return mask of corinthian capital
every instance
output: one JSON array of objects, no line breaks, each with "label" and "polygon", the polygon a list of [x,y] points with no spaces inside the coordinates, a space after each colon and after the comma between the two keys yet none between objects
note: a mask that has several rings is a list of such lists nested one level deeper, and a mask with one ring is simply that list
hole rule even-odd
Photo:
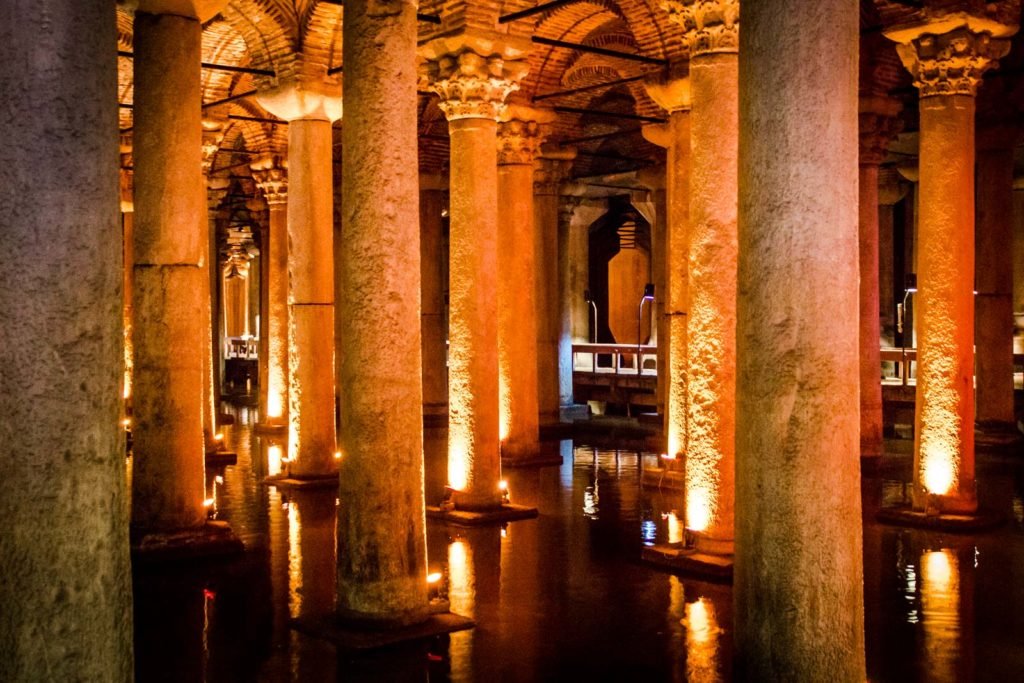
[{"label": "corinthian capital", "polygon": [[258,187],[262,193],[268,205],[282,205],[287,203],[287,169],[285,164],[275,157],[265,157],[251,165],[252,175]]},{"label": "corinthian capital", "polygon": [[740,4],[739,0],[666,0],[662,6],[673,20],[682,25],[685,30],[685,37],[692,57],[704,54],[727,53],[739,53],[739,32]]},{"label": "corinthian capital", "polygon": [[534,188],[535,194],[548,195],[555,195],[559,194],[562,183],[568,179],[577,153],[576,148],[545,146],[540,155],[534,162]]},{"label": "corinthian capital", "polygon": [[1000,58],[1009,53],[1010,41],[1004,39],[1016,31],[1016,27],[1005,26],[994,21],[966,15],[945,16],[931,23],[886,31],[884,35],[898,43],[897,50],[904,65],[912,75],[921,97],[948,95],[964,95],[975,96],[985,71],[995,66]]},{"label": "corinthian capital", "polygon": [[422,60],[420,74],[427,88],[440,96],[440,107],[449,121],[464,118],[487,118],[496,120],[504,113],[506,97],[519,88],[519,82],[528,72],[527,56],[531,45],[528,40],[502,35],[479,32],[463,32],[433,39],[420,47],[419,53]]},{"label": "corinthian capital", "polygon": [[903,122],[899,115],[902,106],[898,101],[881,97],[865,97],[860,100],[859,117],[860,162],[863,165],[880,165],[885,158],[889,145],[894,137],[903,130]]},{"label": "corinthian capital", "polygon": [[554,121],[555,115],[551,111],[519,106],[509,105],[501,117],[498,132],[498,163],[503,165],[512,164],[532,164],[546,135],[544,127]]}]

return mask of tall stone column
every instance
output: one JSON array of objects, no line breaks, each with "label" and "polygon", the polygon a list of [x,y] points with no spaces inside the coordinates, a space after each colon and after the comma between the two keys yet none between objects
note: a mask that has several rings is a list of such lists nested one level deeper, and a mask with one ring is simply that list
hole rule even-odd
[{"label": "tall stone column", "polygon": [[252,165],[253,176],[268,206],[267,240],[262,245],[261,254],[265,264],[265,281],[261,286],[266,292],[267,307],[261,313],[267,337],[266,373],[262,378],[260,416],[261,426],[267,428],[281,427],[287,424],[288,390],[288,330],[289,326],[288,287],[288,187],[287,168],[283,160],[268,156]]},{"label": "tall stone column", "polygon": [[941,512],[970,513],[977,509],[974,463],[974,235],[975,95],[983,73],[1008,51],[1009,43],[1000,37],[1012,31],[987,20],[982,33],[973,29],[973,16],[938,18],[935,23],[887,31],[920,92],[920,179],[917,316],[918,347],[913,501],[915,510],[936,509]]},{"label": "tall stone column", "polygon": [[200,77],[201,24],[197,18],[143,13],[141,9],[134,16],[134,112],[135,223],[134,228],[134,350],[132,524],[139,533],[201,527],[206,522],[203,423],[205,337],[202,324],[204,263],[207,246],[202,228],[206,211],[205,185],[202,174],[202,138]]},{"label": "tall stone column", "polygon": [[447,178],[420,174],[420,247],[421,269],[421,321],[423,372],[423,410],[425,418],[447,422],[448,402],[447,341],[447,324],[445,300],[445,273],[447,254],[444,248],[443,229],[443,215],[446,205],[445,195],[448,189]]},{"label": "tall stone column", "polygon": [[1013,237],[1012,242],[1013,264],[1013,308],[1015,317],[1024,314],[1024,178],[1015,176],[1013,186]]},{"label": "tall stone column", "polygon": [[573,385],[573,344],[590,343],[590,304],[584,299],[584,292],[589,288],[589,227],[585,222],[574,220],[575,213],[581,202],[580,198],[563,196],[558,212],[558,227],[560,286],[559,373],[559,400],[562,407],[574,406]]},{"label": "tall stone column", "polygon": [[289,122],[287,223],[289,288],[288,293],[288,412],[289,427],[287,476],[297,479],[331,478],[337,474],[335,412],[335,353],[333,240],[332,123],[341,117],[340,83],[326,75],[326,66],[306,63],[299,68],[306,72],[303,77],[260,92],[257,99],[268,111]]},{"label": "tall stone column", "polygon": [[668,456],[679,460],[685,452],[687,443],[687,332],[690,189],[690,165],[691,161],[690,122],[691,93],[689,80],[684,78],[647,82],[647,91],[658,104],[668,112],[668,122],[656,128],[644,127],[644,137],[666,148],[666,183],[668,223],[667,252],[667,292],[661,295],[666,298],[665,315],[668,321],[666,338],[659,340],[659,345],[667,346],[666,362],[662,369],[667,385],[664,423]]},{"label": "tall stone column", "polygon": [[4,135],[9,136],[0,152],[0,194],[4,208],[0,236],[0,434],[3,440],[0,509],[5,529],[0,534],[0,594],[3,605],[0,621],[0,679],[7,681],[68,680],[131,681],[133,670],[131,577],[120,391],[122,366],[121,231],[118,220],[116,65],[112,49],[116,39],[110,3],[100,0],[59,0],[47,3],[4,3],[0,8],[0,88],[4,93]]},{"label": "tall stone column", "polygon": [[860,153],[859,194],[860,334],[860,404],[861,426],[860,430],[861,456],[875,462],[883,453],[882,393],[881,388],[881,355],[879,251],[879,167],[885,157],[887,147],[892,138],[902,127],[902,122],[897,117],[901,107],[898,101],[877,97],[865,97],[860,100],[859,118]]},{"label": "tall stone column", "polygon": [[684,26],[690,49],[690,86],[692,91],[690,171],[689,272],[687,287],[687,396],[688,410],[685,478],[686,526],[697,538],[697,547],[711,553],[728,554],[733,550],[735,442],[737,216],[739,19],[739,0],[674,0],[668,4],[671,15]]},{"label": "tall stone column", "polygon": [[499,430],[502,460],[512,462],[522,462],[539,456],[538,359],[538,314],[536,304],[536,228],[534,210],[534,161],[543,138],[541,127],[555,119],[552,112],[511,105],[502,117],[498,135],[498,203],[503,209],[498,215],[497,246],[498,272],[497,292],[498,314],[499,412]]},{"label": "tall stone column", "polygon": [[858,359],[858,55],[859,5],[858,1],[754,0],[743,5],[740,129],[739,259],[736,508],[737,529],[734,580],[736,679],[756,681],[821,680],[864,682],[865,666],[860,475],[858,457]]},{"label": "tall stone column", "polygon": [[[202,279],[202,305],[200,313],[202,318],[203,390],[203,426],[206,451],[215,451],[224,445],[217,440],[219,405],[214,378],[214,367],[218,359],[214,352],[212,279],[210,271],[216,269],[217,261],[215,227],[211,223],[210,211],[204,211],[200,224],[200,239],[205,248],[201,263]],[[204,118],[202,122],[202,170],[208,208],[210,203],[219,203],[221,191],[212,186],[221,184],[219,180],[211,183],[210,175],[217,153],[226,133],[226,121],[221,119]]]},{"label": "tall stone column", "polygon": [[122,257],[123,273],[122,282],[123,304],[122,314],[123,324],[123,358],[124,368],[121,391],[125,404],[126,414],[131,402],[133,378],[133,362],[132,334],[133,322],[132,281],[133,263],[134,189],[133,171],[124,167],[131,164],[131,154],[130,137],[122,136],[121,148],[122,166],[120,173],[120,201],[122,225]]},{"label": "tall stone column", "polygon": [[338,614],[343,618],[394,625],[417,623],[428,617],[424,489],[421,351],[419,207],[417,145],[416,2],[393,3],[384,13],[373,0],[348,0],[345,9],[343,52],[349,101],[343,133],[344,154],[342,183],[345,239],[341,249],[342,298],[338,304],[347,327],[340,340],[341,376],[340,396],[341,426],[340,505],[338,519]]},{"label": "tall stone column", "polygon": [[994,128],[980,132],[977,138],[977,181],[978,185],[976,243],[977,250],[976,287],[976,397],[977,405],[976,420],[984,435],[1016,435],[1013,390],[1013,250],[1007,246],[1013,243],[1013,193],[1014,151],[1019,132],[1011,128]]},{"label": "tall stone column", "polygon": [[908,185],[902,181],[898,171],[893,167],[880,169],[878,198],[879,206],[879,313],[883,346],[896,347],[897,324],[896,317],[896,309],[897,295],[902,301],[903,291],[902,277],[898,285],[895,273],[895,206],[907,195]]},{"label": "tall stone column", "polygon": [[504,101],[525,74],[529,42],[485,33],[464,32],[431,41],[420,48],[430,89],[442,97],[440,105],[449,122],[451,154],[449,366],[449,453],[448,478],[456,507],[465,510],[495,508],[501,505],[498,365],[497,120],[504,108]]},{"label": "tall stone column", "polygon": [[577,153],[575,149],[545,146],[534,165],[534,208],[536,277],[538,408],[540,424],[559,424],[560,418],[559,354],[560,312],[560,279],[559,266],[561,255],[558,235],[560,190],[562,183],[568,176]]}]

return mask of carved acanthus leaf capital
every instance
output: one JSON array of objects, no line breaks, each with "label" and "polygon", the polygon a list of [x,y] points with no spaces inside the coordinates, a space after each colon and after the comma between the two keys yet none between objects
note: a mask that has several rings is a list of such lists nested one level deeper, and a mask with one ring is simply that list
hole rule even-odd
[{"label": "carved acanthus leaf capital", "polygon": [[497,120],[503,114],[508,96],[519,88],[519,83],[529,70],[527,58],[530,43],[520,44],[519,40],[504,36],[504,41],[488,35],[465,33],[435,39],[422,46],[419,51],[422,58],[420,76],[426,88],[439,95],[441,109],[449,121],[464,118],[486,118]]},{"label": "carved acanthus leaf capital", "polygon": [[685,39],[689,48],[691,57],[705,54],[726,53],[739,53],[740,0],[666,0],[662,6],[673,20],[682,25],[685,31]]},{"label": "carved acanthus leaf capital", "polygon": [[880,165],[886,156],[889,144],[903,130],[904,122],[899,116],[902,107],[898,101],[880,97],[870,97],[861,99],[859,116],[860,163],[864,165]]},{"label": "carved acanthus leaf capital", "polygon": [[945,95],[964,95],[975,96],[985,71],[995,66],[1001,58],[1009,52],[1010,46],[1009,40],[998,38],[987,32],[976,32],[967,27],[961,27],[941,34],[923,33],[897,45],[897,50],[904,65],[912,75],[921,97],[929,97]]},{"label": "carved acanthus leaf capital", "polygon": [[269,206],[287,204],[287,167],[285,162],[275,157],[265,157],[251,165],[253,178]]},{"label": "carved acanthus leaf capital", "polygon": [[549,195],[559,194],[562,185],[569,177],[573,163],[577,155],[577,149],[569,147],[556,147],[552,145],[544,148],[540,157],[534,161],[534,194]]},{"label": "carved acanthus leaf capital", "polygon": [[514,120],[500,123],[498,131],[498,165],[523,164],[531,164],[539,151],[544,135],[541,130],[541,125],[534,121]]}]

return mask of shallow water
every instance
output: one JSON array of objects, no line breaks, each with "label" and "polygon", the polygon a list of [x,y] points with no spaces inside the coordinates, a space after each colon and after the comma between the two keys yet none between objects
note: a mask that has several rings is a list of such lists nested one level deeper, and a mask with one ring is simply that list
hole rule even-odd
[{"label": "shallow water", "polygon": [[[208,473],[208,488],[216,499],[216,516],[228,520],[249,547],[243,559],[226,564],[139,572],[135,578],[136,673],[138,681],[347,681],[730,680],[732,650],[732,588],[662,573],[639,563],[642,544],[676,540],[681,532],[674,510],[679,494],[640,487],[641,468],[658,460],[654,455],[560,442],[563,466],[506,473],[513,501],[538,506],[541,517],[500,527],[464,530],[428,522],[428,570],[443,573],[438,590],[447,594],[454,611],[475,618],[477,628],[421,644],[364,657],[337,657],[332,646],[289,630],[288,618],[328,610],[334,599],[334,522],[337,500],[334,491],[281,492],[259,481],[279,465],[272,443],[251,433],[248,410],[238,410],[238,424],[224,428],[227,443],[238,452],[238,464]],[[1024,680],[1024,466],[1023,459],[981,464],[979,486],[980,500],[1005,513],[1010,521],[1000,529],[983,535],[949,535],[884,527],[872,522],[874,510],[905,495],[899,479],[868,478],[863,483],[867,660],[870,680],[999,681]],[[427,499],[439,499],[445,478],[445,433],[428,429],[425,440]]]}]

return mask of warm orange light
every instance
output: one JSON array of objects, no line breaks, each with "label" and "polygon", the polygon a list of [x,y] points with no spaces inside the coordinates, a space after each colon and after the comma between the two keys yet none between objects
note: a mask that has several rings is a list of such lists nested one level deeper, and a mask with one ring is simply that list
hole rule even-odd
[{"label": "warm orange light", "polygon": [[282,416],[283,412],[283,399],[279,392],[274,390],[277,388],[272,386],[268,390],[267,407],[268,417],[273,418],[278,418]]},{"label": "warm orange light", "polygon": [[270,445],[268,448],[268,474],[271,476],[275,476],[281,473],[282,469],[282,448],[278,445]]},{"label": "warm orange light", "polygon": [[717,622],[714,607],[706,598],[702,597],[686,606],[686,617],[684,622],[687,629],[686,639],[687,643],[687,679],[693,681],[718,680],[717,665],[718,637],[721,632]]},{"label": "warm orange light", "polygon": [[437,584],[441,579],[443,575],[439,572],[435,572],[427,575],[426,579],[428,584]]},{"label": "warm orange light", "polygon": [[956,680],[957,659],[959,654],[961,610],[960,595],[960,574],[957,555],[950,548],[937,551],[927,551],[921,557],[921,623],[924,639],[924,654],[930,675],[936,680]]},{"label": "warm orange light", "polygon": [[921,480],[925,488],[929,493],[937,495],[945,495],[952,489],[956,479],[956,466],[951,452],[946,449],[933,447],[923,452],[921,464]]},{"label": "warm orange light", "polygon": [[456,539],[448,547],[449,599],[452,612],[472,617],[475,611],[475,585],[472,552],[468,545],[462,539]]},{"label": "warm orange light", "polygon": [[676,460],[677,456],[674,451],[669,453],[661,454],[661,458],[668,461],[672,461]]},{"label": "warm orange light", "polygon": [[699,486],[686,491],[686,528],[695,532],[700,532],[706,530],[710,524],[712,517],[712,499],[711,492],[705,487]]},{"label": "warm orange light", "polygon": [[208,508],[213,506],[214,502],[215,502],[213,498],[208,498],[204,500],[203,505]]},{"label": "warm orange light", "polygon": [[669,543],[681,543],[684,539],[684,528],[674,509],[666,515],[668,532],[668,539]]},{"label": "warm orange light", "polygon": [[121,421],[122,426],[126,428],[130,427],[132,421],[128,418],[126,418]]},{"label": "warm orange light", "polygon": [[342,454],[340,450],[334,453],[334,459],[339,460],[342,458]]},{"label": "warm orange light", "polygon": [[222,433],[219,433],[215,434],[214,439],[217,441],[221,441],[224,439],[224,435]]},{"label": "warm orange light", "polygon": [[501,480],[498,482],[498,486],[499,490],[503,491],[507,491],[508,489],[508,485],[506,480]]},{"label": "warm orange light", "polygon": [[458,439],[450,435],[450,441],[448,465],[448,479],[449,485],[453,490],[460,491],[465,489],[468,485],[469,469],[469,458],[467,450],[464,444]]}]

